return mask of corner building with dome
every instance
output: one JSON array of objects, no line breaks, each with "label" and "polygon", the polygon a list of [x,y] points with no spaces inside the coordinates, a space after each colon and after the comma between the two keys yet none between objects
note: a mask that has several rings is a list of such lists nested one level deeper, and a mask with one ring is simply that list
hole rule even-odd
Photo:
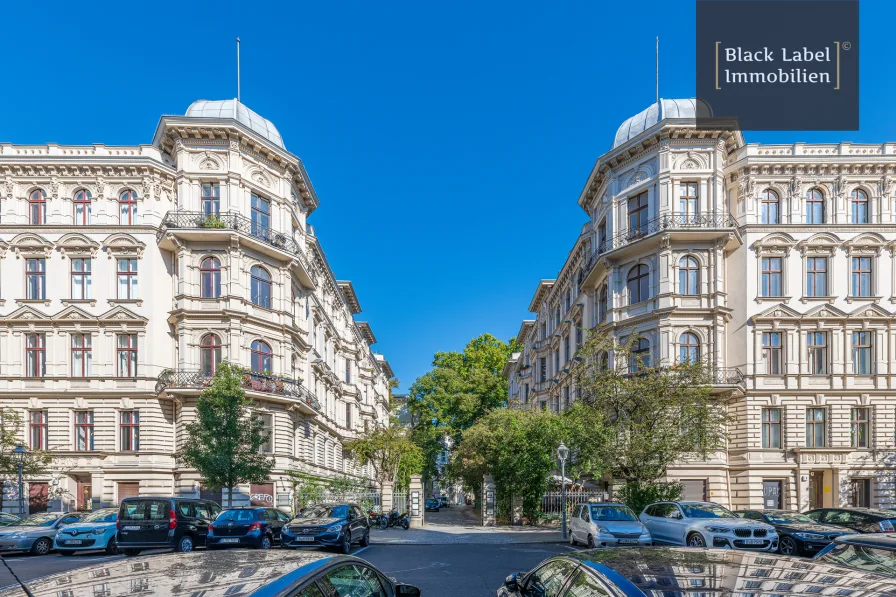
[{"label": "corner building with dome", "polygon": [[[23,421],[21,439],[26,449],[52,450],[54,458],[47,475],[26,479],[26,512],[57,508],[88,509],[115,504],[132,495],[206,497],[223,504],[221,492],[211,491],[194,470],[177,465],[175,454],[185,440],[185,425],[194,419],[196,400],[224,359],[247,369],[242,382],[270,436],[262,450],[275,458],[275,470],[268,483],[238,486],[234,505],[290,506],[289,469],[327,477],[347,475],[372,484],[372,472],[344,453],[344,442],[377,425],[387,425],[392,370],[384,357],[371,350],[376,341],[370,325],[355,318],[362,311],[352,283],[335,278],[308,218],[320,203],[301,160],[287,150],[275,126],[235,99],[192,103],[184,116],[162,116],[151,144],[122,147],[0,144],[0,406],[17,410]],[[3,511],[19,511],[15,482],[5,485]]]},{"label": "corner building with dome", "polygon": [[[604,330],[622,339],[636,335],[636,349],[657,365],[699,359],[714,372],[713,394],[726,404],[732,419],[726,448],[706,460],[689,458],[668,470],[668,478],[682,481],[686,499],[707,499],[735,509],[843,506],[895,507],[896,441],[896,207],[896,143],[749,145],[740,131],[696,130],[694,99],[661,100],[620,125],[611,148],[598,159],[577,202],[588,217],[556,277],[539,281],[518,337],[524,348],[506,364],[511,400],[520,407],[563,411],[580,395],[569,375],[570,361],[591,330]],[[613,479],[594,480],[595,484],[612,493]]]}]

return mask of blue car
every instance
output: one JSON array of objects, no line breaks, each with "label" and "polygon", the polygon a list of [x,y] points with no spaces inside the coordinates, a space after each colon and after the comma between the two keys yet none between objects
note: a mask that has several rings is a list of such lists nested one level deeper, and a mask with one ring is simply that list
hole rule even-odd
[{"label": "blue car", "polygon": [[77,523],[68,525],[60,529],[55,536],[54,547],[58,553],[64,556],[69,556],[78,551],[104,550],[110,554],[118,554],[116,539],[116,524],[118,516],[118,508],[104,508],[92,512],[86,515]]}]

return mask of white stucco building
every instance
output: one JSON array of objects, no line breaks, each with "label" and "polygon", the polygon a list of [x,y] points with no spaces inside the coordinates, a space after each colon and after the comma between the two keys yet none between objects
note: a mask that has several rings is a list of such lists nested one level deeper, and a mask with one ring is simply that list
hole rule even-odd
[{"label": "white stucco building", "polygon": [[[82,508],[113,504],[126,495],[208,495],[197,473],[174,462],[198,396],[222,359],[249,369],[243,384],[272,435],[265,449],[277,460],[270,484],[240,487],[241,501],[290,503],[284,473],[292,468],[325,476],[346,474],[368,479],[369,471],[343,454],[343,442],[375,424],[388,424],[390,364],[370,349],[376,341],[369,324],[353,320],[362,311],[351,282],[336,279],[308,218],[319,202],[302,162],[288,150],[274,125],[235,100],[194,102],[183,116],[162,116],[150,145],[118,146],[0,145],[0,406],[17,409],[26,423],[21,437],[27,447],[55,451],[52,474],[28,481],[32,509],[44,509],[48,491],[60,493],[67,506]],[[6,510],[16,492],[6,488]]]},{"label": "white stucco building", "polygon": [[896,474],[896,334],[896,143],[748,145],[740,131],[696,130],[694,100],[662,100],[622,123],[610,149],[598,159],[577,202],[589,217],[555,279],[540,281],[529,308],[536,316],[522,323],[518,338],[525,347],[506,366],[512,399],[537,407],[563,409],[578,395],[569,378],[568,364],[589,329],[605,329],[622,338],[637,333],[641,349],[657,364],[697,357],[715,370],[715,394],[726,401],[734,418],[727,449],[710,460],[680,463],[668,475],[685,483],[686,497],[710,499],[732,507],[800,508],[845,504],[896,507],[893,482]]}]

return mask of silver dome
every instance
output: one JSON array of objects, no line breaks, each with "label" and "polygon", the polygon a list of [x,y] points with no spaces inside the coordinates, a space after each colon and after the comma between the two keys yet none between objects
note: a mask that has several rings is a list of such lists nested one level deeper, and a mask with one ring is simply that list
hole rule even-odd
[{"label": "silver dome", "polygon": [[270,121],[262,117],[235,99],[227,100],[199,100],[192,103],[185,114],[188,117],[226,119],[234,119],[282,149],[286,149],[279,131]]},{"label": "silver dome", "polygon": [[685,99],[661,99],[646,109],[624,121],[617,131],[612,148],[617,147],[634,138],[664,119],[696,119],[697,100],[693,98]]}]

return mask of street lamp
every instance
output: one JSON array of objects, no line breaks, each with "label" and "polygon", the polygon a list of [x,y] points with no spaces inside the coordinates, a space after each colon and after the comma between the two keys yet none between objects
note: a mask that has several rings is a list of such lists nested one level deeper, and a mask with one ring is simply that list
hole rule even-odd
[{"label": "street lamp", "polygon": [[557,449],[557,453],[561,466],[561,505],[562,517],[561,522],[562,534],[562,538],[565,542],[567,539],[567,523],[566,500],[565,473],[565,462],[569,455],[569,450],[562,441],[561,442]]},{"label": "street lamp", "polygon": [[19,513],[24,517],[25,512],[24,507],[23,472],[23,468],[26,455],[26,451],[20,442],[12,452],[13,458],[17,465],[18,475],[18,489]]}]

